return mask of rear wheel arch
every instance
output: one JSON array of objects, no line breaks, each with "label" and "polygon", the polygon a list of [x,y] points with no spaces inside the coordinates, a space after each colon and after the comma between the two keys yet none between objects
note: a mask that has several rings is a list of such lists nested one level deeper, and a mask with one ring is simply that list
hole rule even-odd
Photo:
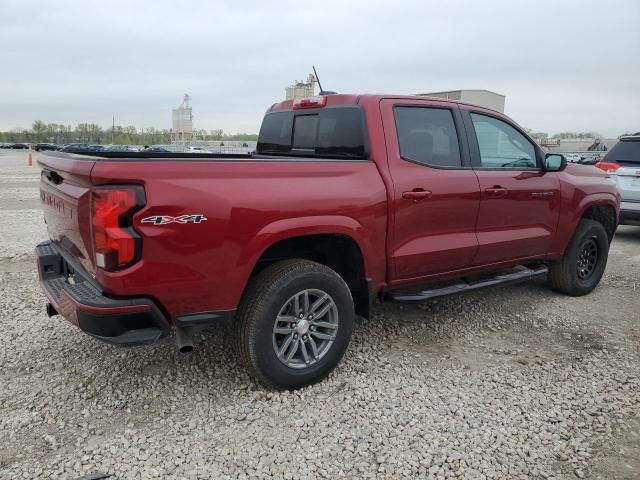
[{"label": "rear wheel arch", "polygon": [[247,283],[264,269],[277,262],[290,259],[301,259],[313,261],[329,267],[342,277],[351,292],[354,301],[356,313],[366,318],[370,317],[372,304],[374,295],[371,286],[371,282],[366,278],[365,258],[361,247],[353,237],[340,233],[323,233],[316,234],[292,236],[278,240],[267,247],[256,261]]}]

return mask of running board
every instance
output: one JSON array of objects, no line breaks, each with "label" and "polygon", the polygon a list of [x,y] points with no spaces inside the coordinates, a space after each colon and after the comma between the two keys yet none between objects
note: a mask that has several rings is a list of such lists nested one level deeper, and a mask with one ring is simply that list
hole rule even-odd
[{"label": "running board", "polygon": [[463,280],[459,282],[436,288],[425,290],[400,290],[387,293],[387,299],[393,302],[408,303],[419,303],[428,301],[434,299],[482,289],[499,285],[504,285],[522,282],[537,277],[546,275],[548,271],[547,266],[541,265],[534,268],[521,266],[509,272],[503,272],[494,276],[474,281]]}]

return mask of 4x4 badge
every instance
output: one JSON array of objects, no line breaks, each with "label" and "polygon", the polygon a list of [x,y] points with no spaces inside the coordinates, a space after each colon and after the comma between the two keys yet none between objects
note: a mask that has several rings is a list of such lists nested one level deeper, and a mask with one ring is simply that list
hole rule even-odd
[{"label": "4x4 badge", "polygon": [[194,223],[198,224],[203,222],[208,219],[202,214],[189,214],[176,217],[163,215],[146,217],[141,220],[141,223],[149,223],[155,225],[163,225],[172,223],[185,224],[190,223]]}]

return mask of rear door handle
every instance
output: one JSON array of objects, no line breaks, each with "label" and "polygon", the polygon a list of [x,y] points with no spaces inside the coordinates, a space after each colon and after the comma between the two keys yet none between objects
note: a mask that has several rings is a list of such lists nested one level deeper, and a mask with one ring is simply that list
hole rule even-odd
[{"label": "rear door handle", "polygon": [[502,197],[507,195],[508,190],[501,186],[497,185],[490,188],[486,188],[484,191],[485,193],[494,197]]},{"label": "rear door handle", "polygon": [[420,188],[415,188],[410,191],[406,191],[402,193],[402,198],[405,199],[416,200],[416,201],[429,198],[433,195],[431,191]]}]

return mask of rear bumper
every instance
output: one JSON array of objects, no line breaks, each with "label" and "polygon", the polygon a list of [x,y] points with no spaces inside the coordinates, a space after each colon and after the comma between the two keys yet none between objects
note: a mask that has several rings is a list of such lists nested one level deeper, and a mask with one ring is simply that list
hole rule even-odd
[{"label": "rear bumper", "polygon": [[37,266],[40,280],[40,285],[54,309],[63,317],[89,335],[113,344],[124,345],[136,345],[153,343],[170,332],[170,324],[153,301],[147,298],[115,299],[105,296],[100,288],[89,274],[52,242],[43,242],[36,247]]},{"label": "rear bumper", "polygon": [[[640,208],[636,210],[626,209],[621,209],[620,214],[620,224],[627,225],[633,225],[640,226]],[[640,204],[637,205],[640,207]]]}]

